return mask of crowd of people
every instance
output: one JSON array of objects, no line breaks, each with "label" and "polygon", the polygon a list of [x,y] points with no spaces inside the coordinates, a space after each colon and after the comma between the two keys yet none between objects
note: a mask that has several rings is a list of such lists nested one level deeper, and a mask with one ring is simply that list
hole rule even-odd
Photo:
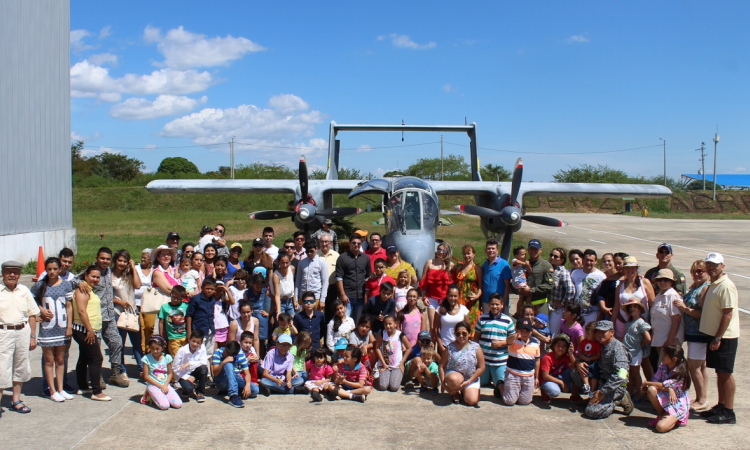
[{"label": "crowd of people", "polygon": [[[664,242],[656,250],[657,265],[641,275],[638,259],[623,252],[597,255],[596,251],[554,248],[545,260],[538,238],[516,248],[510,261],[500,258],[496,239],[485,241],[486,262],[479,266],[473,246],[463,245],[459,259],[448,242],[438,242],[434,257],[417,273],[393,245],[384,246],[381,234],[358,229],[341,245],[329,221],[313,235],[299,231],[277,248],[273,228],[266,227],[243,258],[243,244],[227,242],[223,224],[202,228],[197,244],[182,243],[178,232],[169,232],[165,244],[142,250],[137,263],[127,250],[98,249],[95,263],[79,274],[70,273],[75,254],[67,248],[45,261],[45,272],[31,290],[18,283],[22,264],[12,261],[3,262],[0,290],[0,387],[13,387],[11,411],[31,412],[21,399],[21,385],[30,379],[29,351],[40,345],[45,395],[56,402],[72,401],[74,392],[100,402],[112,400],[104,392],[108,384],[125,388],[130,382],[123,352],[129,338],[139,382],[146,384],[141,402],[161,409],[180,408],[185,400],[202,403],[210,386],[234,408],[261,394],[305,394],[315,401],[345,399],[364,403],[373,390],[394,392],[406,386],[435,394],[446,393],[454,402],[477,406],[481,386],[492,386],[495,396],[508,405],[531,403],[535,396],[548,403],[564,394],[584,407],[588,418],[605,418],[620,406],[627,415],[639,401],[651,401],[657,414],[649,424],[664,433],[698,415],[716,424],[735,423],[733,369],[739,335],[738,290],[725,273],[723,256],[715,252],[690,264],[691,283],[672,263],[673,248]],[[68,384],[68,356],[71,339],[77,343],[76,388]],[[719,397],[716,405],[708,408],[709,367],[715,370]],[[110,378],[102,378],[102,340],[109,350]],[[509,294],[519,295],[511,317]]]}]

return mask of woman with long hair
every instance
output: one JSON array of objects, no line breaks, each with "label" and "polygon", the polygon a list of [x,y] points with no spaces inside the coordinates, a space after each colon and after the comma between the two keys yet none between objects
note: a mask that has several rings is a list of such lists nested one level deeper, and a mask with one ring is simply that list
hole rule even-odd
[{"label": "woman with long hair", "polygon": [[455,266],[453,270],[453,277],[459,290],[459,302],[469,310],[466,320],[472,328],[471,332],[482,313],[481,307],[482,287],[483,272],[481,267],[475,263],[474,259],[476,254],[474,247],[470,245],[464,245],[462,249],[463,261],[460,265]]},{"label": "woman with long hair", "polygon": [[437,246],[434,259],[430,259],[426,262],[422,272],[422,278],[419,283],[419,287],[424,295],[423,301],[428,310],[428,317],[430,321],[430,328],[434,327],[434,317],[435,311],[446,297],[448,288],[453,282],[453,278],[451,273],[454,266],[451,260],[452,256],[452,250],[450,244],[443,242]]},{"label": "woman with long hair", "polygon": [[[136,266],[128,251],[123,249],[118,251],[113,255],[112,270],[112,283],[114,294],[114,303],[117,317],[130,306],[136,314],[140,312],[136,303],[135,294],[135,290],[141,288],[141,279],[136,269]],[[119,329],[120,336],[123,344],[123,350],[125,345],[126,337],[130,338],[134,358],[139,370],[140,375],[143,371],[143,362],[140,360],[143,358],[141,332]],[[124,350],[120,364],[123,377],[127,380],[127,371],[124,361]]]}]

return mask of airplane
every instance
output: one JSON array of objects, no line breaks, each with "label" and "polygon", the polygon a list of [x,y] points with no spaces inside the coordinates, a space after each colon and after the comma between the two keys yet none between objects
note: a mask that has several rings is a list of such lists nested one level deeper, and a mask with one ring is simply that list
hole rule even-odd
[{"label": "airplane", "polygon": [[[654,185],[580,183],[522,183],[523,164],[520,157],[515,165],[512,182],[488,182],[481,179],[477,149],[477,127],[475,123],[463,125],[404,125],[337,124],[333,120],[330,125],[328,162],[325,180],[308,180],[305,156],[300,159],[299,180],[154,180],[145,187],[153,193],[188,193],[246,192],[255,194],[272,193],[291,193],[294,197],[294,210],[257,211],[249,214],[250,219],[265,220],[290,217],[299,230],[312,231],[319,229],[326,217],[349,216],[362,212],[356,208],[335,208],[332,195],[349,193],[349,199],[364,194],[379,194],[384,199],[381,206],[385,221],[386,233],[383,238],[384,246],[396,245],[403,260],[412,264],[419,277],[426,261],[434,256],[440,207],[438,195],[473,195],[477,205],[457,205],[459,211],[481,217],[480,225],[486,236],[503,235],[500,256],[508,260],[513,233],[519,230],[523,220],[547,226],[566,226],[566,222],[549,217],[524,214],[522,204],[524,195],[537,196],[628,197],[641,198],[665,198],[672,194],[666,186]],[[436,181],[407,176],[358,180],[338,180],[340,145],[338,133],[343,131],[448,132],[467,133],[470,139],[470,151],[471,181]]]}]

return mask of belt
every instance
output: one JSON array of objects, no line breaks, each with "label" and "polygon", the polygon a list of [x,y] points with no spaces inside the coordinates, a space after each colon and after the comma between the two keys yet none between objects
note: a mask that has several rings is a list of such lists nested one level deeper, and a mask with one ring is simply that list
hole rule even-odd
[{"label": "belt", "polygon": [[0,329],[11,330],[21,330],[25,328],[26,324],[27,323],[23,323],[19,324],[12,325],[6,324],[0,324]]},{"label": "belt", "polygon": [[543,298],[541,299],[535,300],[530,303],[535,306],[537,305],[541,305],[545,303],[547,303],[548,299],[547,298]]}]

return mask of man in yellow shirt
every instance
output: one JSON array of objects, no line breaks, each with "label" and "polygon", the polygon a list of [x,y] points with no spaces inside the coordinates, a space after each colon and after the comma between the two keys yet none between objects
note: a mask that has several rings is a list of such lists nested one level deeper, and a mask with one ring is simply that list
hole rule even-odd
[{"label": "man in yellow shirt", "polygon": [[708,254],[705,260],[707,271],[711,281],[705,295],[699,328],[701,332],[713,337],[708,346],[706,358],[707,367],[716,369],[717,383],[719,398],[718,404],[711,409],[700,414],[702,418],[707,418],[710,423],[721,424],[733,424],[737,422],[733,408],[734,398],[736,387],[733,375],[733,370],[740,332],[738,312],[738,294],[736,286],[723,271],[725,267],[722,254],[713,252]]},{"label": "man in yellow shirt", "polygon": [[18,284],[21,274],[22,264],[15,261],[6,261],[1,265],[3,282],[0,286],[0,402],[2,398],[2,390],[12,386],[12,397],[11,410],[24,414],[31,411],[20,399],[22,385],[31,378],[31,370],[29,356],[29,351],[36,348],[36,320],[40,311],[30,290],[25,286]]}]

